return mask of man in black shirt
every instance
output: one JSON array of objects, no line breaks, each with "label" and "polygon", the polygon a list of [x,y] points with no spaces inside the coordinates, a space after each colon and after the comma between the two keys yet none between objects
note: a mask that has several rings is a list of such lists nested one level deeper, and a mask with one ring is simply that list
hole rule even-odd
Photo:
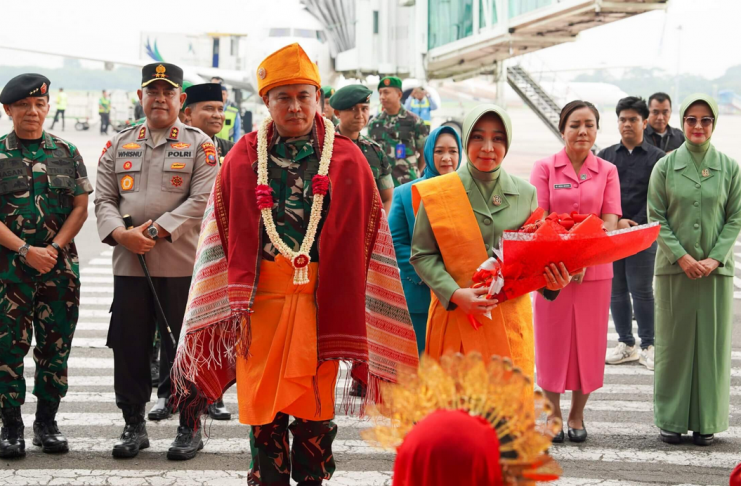
[{"label": "man in black shirt", "polygon": [[667,153],[677,149],[684,143],[685,139],[684,135],[681,129],[670,127],[669,122],[672,111],[671,99],[668,94],[660,92],[652,94],[649,100],[649,106],[648,125],[644,131],[644,137],[648,143],[657,147],[661,150]]},{"label": "man in black shirt", "polygon": [[[654,366],[654,302],[653,287],[654,265],[657,246],[655,241],[651,247],[635,255],[613,263],[614,272],[611,301],[611,312],[619,338],[619,344],[607,353],[606,364],[618,364],[637,360],[651,371]],[[621,189],[622,218],[618,223],[618,229],[625,229],[647,223],[647,195],[649,181],[653,167],[666,153],[651,145],[643,136],[648,122],[649,110],[644,100],[636,97],[628,97],[619,101],[616,109],[621,142],[602,150],[598,156],[617,165]],[[632,330],[632,319],[634,312],[638,326],[638,334],[641,339],[641,350],[637,349]]]}]

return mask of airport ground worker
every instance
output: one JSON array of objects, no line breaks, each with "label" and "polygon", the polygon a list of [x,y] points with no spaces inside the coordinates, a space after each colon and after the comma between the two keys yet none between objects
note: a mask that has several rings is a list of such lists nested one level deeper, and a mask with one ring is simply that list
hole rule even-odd
[{"label": "airport ground worker", "polygon": [[25,456],[24,426],[21,413],[26,393],[23,361],[31,346],[34,332],[37,338],[33,354],[36,367],[33,394],[37,397],[36,416],[33,426],[33,444],[42,447],[43,452],[66,452],[69,444],[54,420],[61,400],[68,390],[67,365],[79,313],[80,294],[79,261],[74,239],[87,217],[88,194],[93,192],[82,157],[75,146],[43,130],[43,123],[49,110],[49,79],[39,74],[22,74],[10,80],[0,94],[5,113],[13,120],[13,131],[0,138],[0,255],[0,364],[0,403],[3,426],[0,436],[0,458]]}]

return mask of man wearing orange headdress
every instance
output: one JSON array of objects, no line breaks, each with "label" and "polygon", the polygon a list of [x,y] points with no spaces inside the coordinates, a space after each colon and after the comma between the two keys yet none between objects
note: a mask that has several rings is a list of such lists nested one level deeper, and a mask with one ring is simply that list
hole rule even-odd
[{"label": "man wearing orange headdress", "polygon": [[[352,364],[353,376],[368,385],[367,401],[378,400],[380,381],[395,381],[399,368],[417,366],[415,336],[406,307],[393,252],[393,245],[371,170],[359,149],[316,112],[321,84],[317,67],[296,43],[269,55],[257,70],[259,93],[271,114],[257,131],[246,135],[230,151],[217,178],[204,218],[184,328],[174,368],[174,380],[181,394],[197,393],[209,401],[217,400],[224,388],[236,380],[240,422],[251,425],[254,441],[251,484],[288,486],[291,476],[301,486],[317,485],[330,478],[335,468],[331,446],[338,429],[334,423],[335,387],[341,361]],[[293,433],[292,451],[288,447],[288,429]]]}]

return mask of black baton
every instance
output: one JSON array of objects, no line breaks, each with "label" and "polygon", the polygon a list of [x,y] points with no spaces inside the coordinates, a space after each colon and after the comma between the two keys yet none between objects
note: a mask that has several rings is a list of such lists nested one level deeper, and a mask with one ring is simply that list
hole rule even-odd
[{"label": "black baton", "polygon": [[[164,326],[171,341],[174,350],[177,348],[177,343],[166,318],[147,266],[144,255],[137,254],[140,264],[148,282],[151,291],[159,314],[157,321],[160,323],[160,334],[164,335],[162,327]],[[126,229],[131,229],[134,227],[132,217],[127,214],[123,218]]]}]

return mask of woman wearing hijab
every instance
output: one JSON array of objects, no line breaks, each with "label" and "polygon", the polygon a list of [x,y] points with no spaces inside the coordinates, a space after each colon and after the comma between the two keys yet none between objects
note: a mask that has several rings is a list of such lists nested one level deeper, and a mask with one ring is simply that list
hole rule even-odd
[{"label": "woman wearing hijab", "polygon": [[[588,437],[584,423],[584,409],[591,392],[601,388],[603,384],[613,265],[610,263],[589,268],[574,277],[572,283],[562,291],[557,301],[551,302],[537,295],[535,302],[535,345],[538,383],[554,406],[554,416],[561,419],[560,394],[572,389],[572,400],[568,423],[568,435],[571,442],[583,442]],[[591,151],[599,129],[599,113],[590,102],[574,101],[565,106],[561,112],[559,128],[566,146],[561,152],[536,163],[531,173],[531,182],[537,189],[539,206],[549,212],[589,214],[600,215],[608,231],[615,230],[621,212],[619,179],[616,166],[595,156]],[[563,443],[564,435],[562,430],[553,441]]]},{"label": "woman wearing hijab", "polygon": [[459,135],[452,127],[442,126],[432,131],[428,137],[424,147],[424,157],[427,162],[421,178],[395,188],[389,219],[389,223],[408,308],[416,335],[419,354],[424,353],[427,321],[431,298],[430,289],[419,277],[409,262],[412,236],[415,223],[415,217],[412,201],[412,185],[424,180],[453,172],[459,168],[461,160],[461,143]]},{"label": "woman wearing hijab", "polygon": [[711,445],[715,434],[728,429],[733,309],[734,244],[741,229],[741,184],[738,163],[713,147],[710,140],[718,119],[718,106],[711,97],[699,93],[689,97],[683,102],[680,113],[686,142],[675,151],[660,160],[653,169],[648,192],[648,219],[661,225],[656,263],[656,327],[654,408],[656,425],[661,429],[660,436],[664,442],[675,444],[681,442],[681,435],[692,429],[694,444]]},{"label": "woman wearing hijab", "polygon": [[[465,117],[463,129],[463,144],[468,160],[458,171],[418,183],[412,187],[414,205],[418,210],[413,235],[410,261],[419,276],[433,292],[427,326],[426,353],[437,360],[447,351],[468,353],[477,350],[486,359],[495,355],[509,358],[532,379],[534,369],[531,298],[526,295],[498,304],[496,300],[486,300],[486,288],[470,289],[473,273],[499,246],[503,231],[519,229],[538,205],[535,188],[524,180],[511,176],[503,169],[502,164],[512,140],[511,120],[505,110],[495,105],[480,105]],[[571,278],[563,265],[552,265],[544,270],[549,298],[555,298],[559,289],[567,285]],[[478,330],[474,329],[467,318],[471,314],[483,325]]]}]

